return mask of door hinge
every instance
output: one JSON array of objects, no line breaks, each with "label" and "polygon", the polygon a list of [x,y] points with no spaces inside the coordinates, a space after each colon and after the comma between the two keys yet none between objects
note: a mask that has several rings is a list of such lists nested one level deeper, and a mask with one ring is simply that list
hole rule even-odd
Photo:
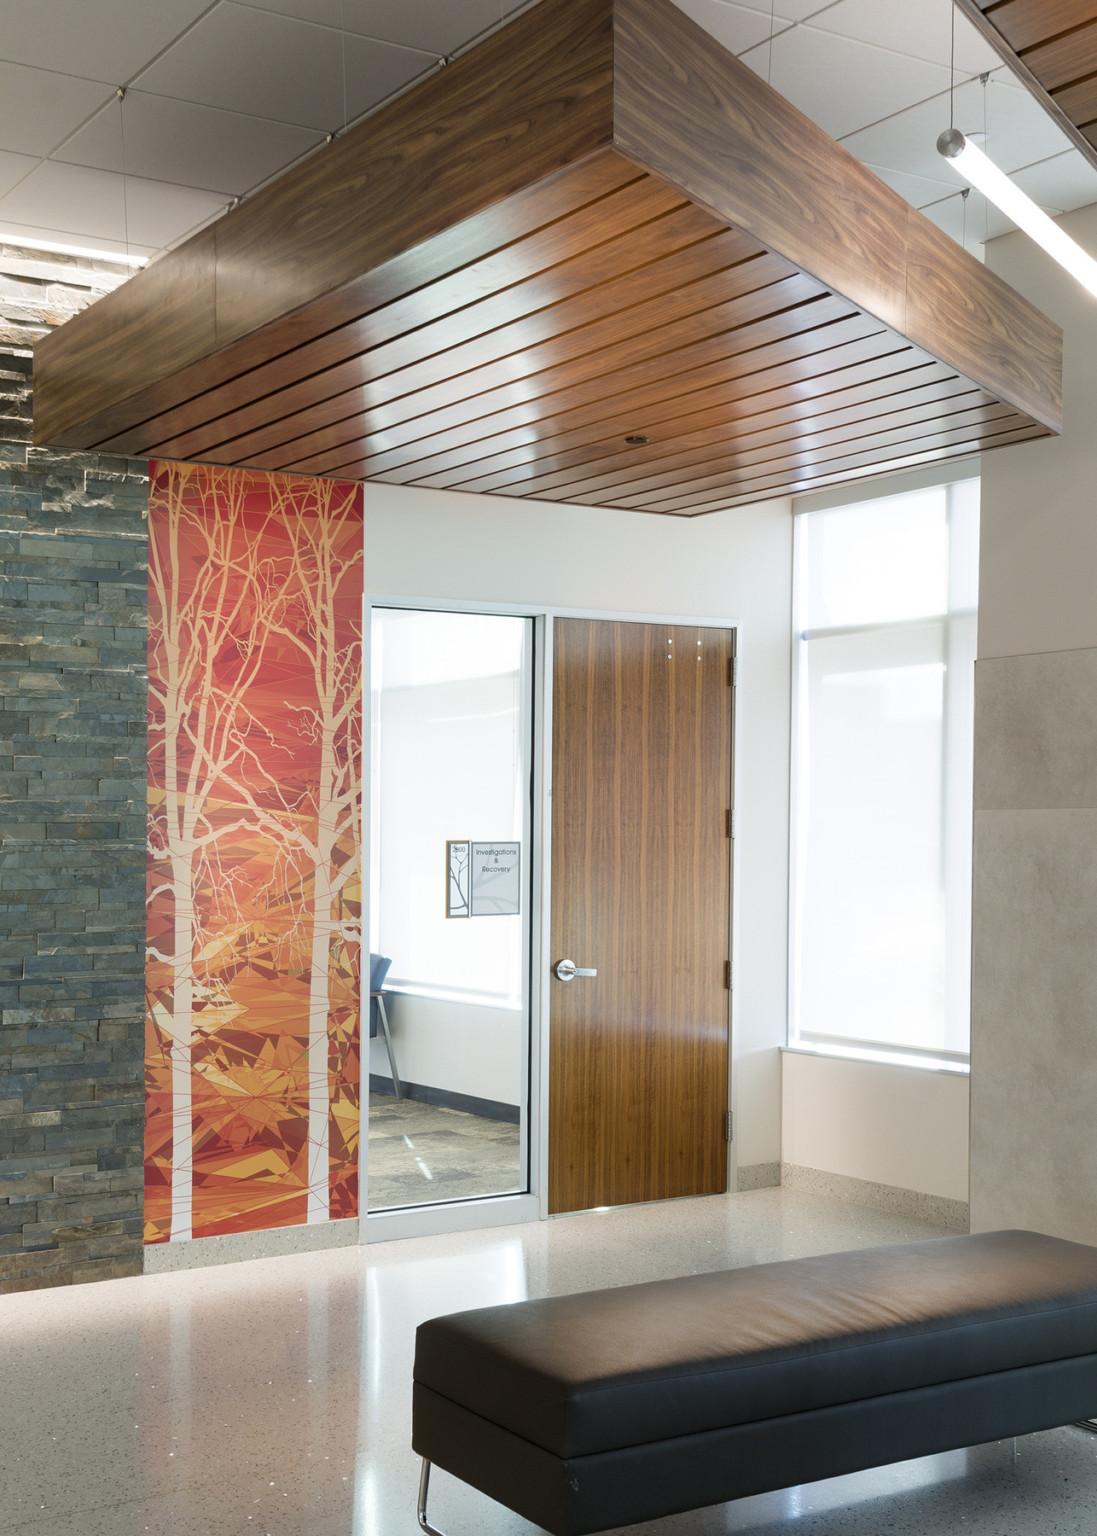
[{"label": "door hinge", "polygon": [[725,989],[732,990],[734,983],[734,962],[730,960],[725,962]]},{"label": "door hinge", "polygon": [[728,662],[728,686],[733,687],[737,685],[737,664],[738,666],[737,656],[732,656]]},{"label": "door hinge", "polygon": [[727,1111],[725,1117],[725,1140],[730,1143],[733,1139],[733,1112]]},{"label": "door hinge", "polygon": [[728,838],[735,838],[735,813],[734,809],[729,809],[726,814],[726,834]]}]

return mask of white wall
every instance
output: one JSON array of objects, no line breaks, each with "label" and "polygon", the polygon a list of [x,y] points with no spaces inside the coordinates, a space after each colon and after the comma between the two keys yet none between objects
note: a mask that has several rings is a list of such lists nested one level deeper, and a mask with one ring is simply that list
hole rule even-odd
[{"label": "white wall", "polygon": [[738,908],[736,1054],[737,1159],[741,1166],[776,1161],[780,1158],[780,1047],[785,1037],[787,957],[787,846],[791,551],[791,515],[786,500],[688,519],[370,484],[365,487],[367,587],[375,595],[537,604],[592,610],[734,620],[739,624],[739,713],[737,831]]},{"label": "white wall", "polygon": [[790,1051],[783,1053],[783,1162],[960,1201],[968,1199],[968,1077],[962,1074],[835,1058]]}]

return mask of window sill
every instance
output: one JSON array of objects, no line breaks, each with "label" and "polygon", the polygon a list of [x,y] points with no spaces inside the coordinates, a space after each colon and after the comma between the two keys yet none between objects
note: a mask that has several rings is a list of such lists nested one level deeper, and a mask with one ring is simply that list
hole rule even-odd
[{"label": "window sill", "polygon": [[907,1052],[900,1047],[888,1048],[860,1046],[853,1044],[846,1046],[799,1042],[781,1047],[783,1052],[832,1059],[902,1067],[910,1069],[965,1076],[970,1076],[970,1062],[935,1056],[931,1053]]}]

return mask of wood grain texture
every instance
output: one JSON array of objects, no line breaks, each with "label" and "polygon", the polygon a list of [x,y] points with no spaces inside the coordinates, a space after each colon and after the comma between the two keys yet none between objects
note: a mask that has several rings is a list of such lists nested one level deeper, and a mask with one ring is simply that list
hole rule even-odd
[{"label": "wood grain texture", "polygon": [[[300,413],[328,411],[353,393],[353,404],[373,409],[453,378],[462,392],[477,393],[490,386],[476,372],[556,338],[557,360],[627,337],[643,326],[641,307],[654,305],[669,318],[706,307],[711,290],[699,281],[729,270],[758,252],[755,243],[735,231],[717,228],[700,210],[685,206],[645,227],[643,241],[635,231],[555,269],[537,294],[507,292],[362,353],[333,368],[308,376],[200,427],[156,445],[156,453],[177,457],[203,456],[216,448],[225,461],[250,462],[269,448],[300,435]],[[749,281],[756,264],[749,271],[720,283],[719,291],[739,292]]]},{"label": "wood grain texture", "polygon": [[[843,448],[875,455],[894,429],[894,458],[908,459],[911,425],[940,436],[955,396],[1056,425],[1059,413],[1060,333],[692,24],[670,0],[545,0],[47,339],[36,355],[38,439],[119,452],[484,493],[586,501],[680,514],[669,493],[735,499],[749,486],[777,495],[779,464],[796,481],[806,455]],[[980,443],[1001,436],[986,417]]]},{"label": "wood grain texture", "polygon": [[827,410],[824,402],[811,401],[792,413],[783,408],[742,422],[740,431],[713,429],[696,434],[670,454],[650,453],[651,443],[631,453],[597,461],[598,474],[590,475],[590,464],[543,474],[524,482],[524,495],[556,494],[579,502],[596,495],[600,504],[620,504],[621,497],[637,501],[668,487],[672,489],[701,471],[710,476],[735,472],[770,449],[772,458],[789,443],[807,449],[825,441],[867,441],[913,421],[935,421],[971,404],[991,405],[997,403],[954,374],[947,382],[936,381],[921,388],[876,395],[853,406]]},{"label": "wood grain texture", "polygon": [[737,479],[728,478],[718,495],[709,490],[694,498],[685,486],[677,508],[664,503],[657,507],[646,505],[642,510],[685,515],[698,515],[778,495],[793,495],[822,486],[905,469],[1049,435],[1046,428],[1016,414],[982,426],[932,434],[870,448],[847,449],[836,456],[819,453],[774,461]]},{"label": "wood grain texture", "polygon": [[1094,123],[1097,122],[1097,80],[1090,78],[1069,84],[1052,93],[1052,99],[1063,109],[1085,134],[1092,131]]},{"label": "wood grain texture", "polygon": [[1092,18],[1084,24],[1028,49],[1023,56],[1026,64],[1041,82],[1047,91],[1054,93],[1064,86],[1076,83],[1097,71],[1097,6],[1093,6]]},{"label": "wood grain texture", "polygon": [[589,399],[548,397],[531,411],[525,402],[508,410],[501,408],[467,423],[428,430],[425,435],[394,444],[386,433],[363,441],[373,451],[363,462],[377,475],[414,465],[417,483],[431,484],[429,477],[471,457],[498,456],[503,462],[490,464],[490,469],[504,469],[535,456],[539,444],[546,439],[566,448],[588,443],[606,431],[603,422],[615,422],[624,436],[639,421],[654,423],[699,407],[717,409],[753,395],[787,387],[810,394],[818,377],[904,349],[905,344],[860,314],[793,339],[794,355],[768,362],[756,353],[726,364],[723,358],[675,373],[648,385],[622,381],[609,397],[604,390],[591,390]]},{"label": "wood grain texture", "polygon": [[[370,457],[354,460],[354,474],[401,483],[414,474],[389,473],[390,465],[377,463],[379,456],[417,460],[422,432],[428,441],[457,430],[474,437],[490,431],[503,419],[554,422],[557,413],[604,405],[624,391],[639,411],[641,399],[655,402],[702,377],[737,379],[826,348],[831,337],[848,340],[879,332],[879,323],[859,314],[850,314],[848,306],[828,297],[819,319],[798,308],[785,312],[794,317],[792,324],[773,318],[747,333],[715,325],[708,334],[690,337],[667,353],[655,347],[647,359],[630,367],[624,377],[616,378],[596,369],[581,381],[571,377],[538,377],[536,391],[506,386],[409,419],[369,422],[375,430],[358,441]],[[309,473],[328,473],[347,462],[345,451],[333,452],[310,463]],[[637,414],[629,432],[642,431],[643,415]]]},{"label": "wood grain texture", "polygon": [[[626,429],[611,421],[598,435],[584,434],[578,444],[568,445],[570,434],[542,439],[519,450],[468,463],[439,475],[421,477],[416,483],[476,492],[525,486],[552,476],[557,484],[588,477],[594,471],[605,484],[622,471],[631,476],[641,465],[647,473],[654,466],[673,470],[681,456],[706,451],[717,443],[732,441],[776,423],[798,423],[817,418],[854,401],[860,403],[867,416],[881,409],[872,403],[906,387],[903,377],[875,361],[850,370],[852,376],[828,395],[820,384],[802,399],[794,388],[774,391],[745,400],[737,411],[734,404],[711,405],[656,423],[645,417],[650,436],[646,445],[626,444]],[[924,364],[914,371],[925,373],[926,366],[947,375],[943,364]]]},{"label": "wood grain texture", "polygon": [[[777,272],[764,257],[742,272],[742,282],[713,280],[663,295],[650,303],[633,305],[625,316],[612,316],[513,351],[465,374],[446,377],[405,394],[398,393],[406,380],[383,381],[371,394],[370,423],[383,427],[408,422],[453,406],[480,414],[489,395],[506,406],[520,399],[532,401],[551,391],[566,396],[576,388],[600,379],[603,390],[617,377],[668,372],[691,365],[708,345],[728,357],[770,340],[850,314],[849,305],[820,292],[812,280],[800,274],[771,281]],[[267,468],[296,459],[301,444],[290,442],[264,462]],[[340,427],[344,436],[357,444],[360,422],[353,418]],[[293,424],[311,421],[306,415]]]},{"label": "wood grain texture", "polygon": [[[748,232],[910,340],[1057,432],[1061,426],[1062,330],[987,268],[954,243],[735,57],[713,46],[711,37],[668,0],[615,0],[614,135],[619,151],[678,186],[715,215]],[[927,251],[942,260],[927,298]],[[938,313],[941,299],[947,301],[947,316]]]},{"label": "wood grain texture", "polygon": [[565,619],[555,621],[553,685],[552,957],[598,968],[598,977],[550,982],[549,1204],[552,1212],[719,1192],[726,1188],[725,1112],[727,1105],[730,996],[723,975],[730,952],[730,841],[725,832],[732,784],[731,631]]},{"label": "wood grain texture", "polygon": [[1014,51],[1020,53],[1092,21],[1094,16],[1094,0],[996,0],[996,3],[982,5],[980,9]]},{"label": "wood grain texture", "polygon": [[[945,461],[972,453],[1048,437],[1048,429],[1030,422],[1025,425],[993,436],[975,440],[966,451],[961,443],[904,454],[894,454],[886,462],[867,454],[862,463],[845,462],[840,468],[806,475],[785,474],[774,478],[776,483],[788,486],[788,490],[763,494],[797,494],[856,482],[862,479]],[[760,498],[756,484],[720,500],[719,509],[724,510],[754,503]],[[708,508],[702,508],[689,512],[666,515],[702,516],[716,509],[714,503]]]},{"label": "wood grain texture", "polygon": [[[275,393],[293,379],[317,376],[362,354],[393,345],[433,321],[437,347],[454,344],[550,300],[539,291],[547,286],[556,299],[577,290],[577,259],[653,221],[664,225],[668,215],[689,210],[697,220],[702,215],[671,189],[634,169],[631,179],[600,194],[601,177],[592,178],[592,161],[544,184],[548,195],[524,210],[525,218],[512,224],[512,240],[489,254],[436,278],[303,344],[202,393],[156,418],[156,431],[162,441],[173,439]],[[524,235],[519,232],[532,216],[550,221]],[[484,218],[477,218],[479,244],[489,244]],[[446,321],[460,327],[455,337],[439,336]],[[717,233],[723,228],[710,219],[704,233]],[[614,156],[594,157],[599,166]],[[560,199],[566,188],[571,206]],[[417,274],[423,269],[420,249]]]}]

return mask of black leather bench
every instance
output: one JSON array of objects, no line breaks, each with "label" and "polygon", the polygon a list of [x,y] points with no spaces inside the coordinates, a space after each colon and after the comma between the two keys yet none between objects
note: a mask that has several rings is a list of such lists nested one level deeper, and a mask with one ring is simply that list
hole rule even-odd
[{"label": "black leather bench", "polygon": [[782,1262],[463,1312],[430,1320],[417,1330],[412,1445],[423,1456],[419,1524],[430,1533],[425,1496],[433,1463],[558,1536],[577,1536],[856,1470],[1062,1425],[1097,1412],[1097,1249],[1028,1232],[995,1232]]}]

